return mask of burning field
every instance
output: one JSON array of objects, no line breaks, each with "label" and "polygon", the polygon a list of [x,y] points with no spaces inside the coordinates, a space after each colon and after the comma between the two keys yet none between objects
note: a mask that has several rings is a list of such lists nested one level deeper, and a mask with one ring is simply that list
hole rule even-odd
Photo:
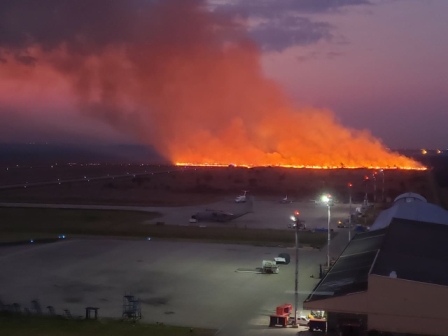
[{"label": "burning field", "polygon": [[0,83],[0,103],[9,104],[22,100],[14,90],[19,84],[27,89],[20,91],[25,95],[31,90],[48,93],[57,92],[57,86],[66,85],[68,100],[74,101],[78,110],[89,118],[97,118],[124,133],[132,134],[139,142],[152,145],[175,164],[302,167],[321,168],[352,168],[361,167],[415,169],[425,169],[422,165],[411,159],[389,151],[382,143],[368,132],[349,129],[340,124],[331,111],[293,104],[279,86],[264,76],[260,62],[261,51],[248,37],[245,22],[230,15],[212,11],[200,0],[132,1],[47,0],[38,2],[30,1],[0,3],[0,12],[8,17],[5,38],[0,41],[0,69],[2,76]]}]

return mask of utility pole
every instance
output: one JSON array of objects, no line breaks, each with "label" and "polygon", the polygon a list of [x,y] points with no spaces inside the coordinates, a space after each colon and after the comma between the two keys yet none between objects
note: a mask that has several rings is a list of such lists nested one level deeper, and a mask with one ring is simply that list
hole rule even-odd
[{"label": "utility pole", "polygon": [[352,185],[353,187],[352,183],[350,183],[348,184],[349,190],[349,224],[348,233],[348,237],[349,243],[351,239],[351,235],[352,219]]},{"label": "utility pole", "polygon": [[330,200],[327,204],[328,210],[328,227],[327,244],[327,263],[328,269],[330,266],[330,239],[331,241],[330,232],[330,223],[331,217],[330,204]]},{"label": "utility pole", "polygon": [[373,172],[375,173],[372,175],[374,182],[374,203],[373,208],[375,208],[376,202],[376,176],[377,172]]},{"label": "utility pole", "polygon": [[385,201],[384,194],[385,190],[385,186],[384,171],[382,168],[380,171],[382,174],[382,203],[386,202]]},{"label": "utility pole", "polygon": [[298,300],[298,277],[299,255],[299,239],[298,241],[299,227],[300,221],[298,217],[299,213],[298,211],[295,211],[295,264],[295,300],[294,317],[294,321],[292,327],[294,328],[298,328],[297,320]]}]

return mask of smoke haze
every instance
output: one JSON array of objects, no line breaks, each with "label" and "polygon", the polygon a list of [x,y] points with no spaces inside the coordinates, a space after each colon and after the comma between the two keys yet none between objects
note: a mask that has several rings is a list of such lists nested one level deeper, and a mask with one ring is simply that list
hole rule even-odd
[{"label": "smoke haze", "polygon": [[419,167],[414,161],[390,152],[376,139],[367,132],[347,129],[338,123],[331,111],[293,106],[277,85],[264,77],[260,63],[260,50],[247,36],[245,24],[239,19],[210,11],[204,2],[197,0],[132,1],[110,0],[40,0],[5,0],[0,3],[0,69],[4,77],[34,81],[41,87],[51,88],[51,81],[42,81],[42,76],[60,76],[69,83],[75,95],[77,108],[89,117],[100,119],[119,130],[134,135],[142,143],[153,145],[162,154],[176,163],[213,163],[245,165],[266,165],[376,167]]}]

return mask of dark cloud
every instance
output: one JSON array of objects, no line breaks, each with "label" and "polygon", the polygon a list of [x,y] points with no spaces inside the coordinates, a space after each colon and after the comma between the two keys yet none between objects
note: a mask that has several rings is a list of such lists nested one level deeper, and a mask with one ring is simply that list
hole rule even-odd
[{"label": "dark cloud", "polygon": [[127,33],[129,24],[129,6],[122,6],[123,2],[119,0],[99,0],[93,1],[79,0],[75,1],[65,0],[2,0],[0,4],[0,46],[19,49],[38,42],[44,49],[51,49],[57,47],[63,40],[71,45],[106,43],[116,39],[124,38],[123,33]]},{"label": "dark cloud", "polygon": [[324,53],[320,53],[315,51],[313,51],[306,54],[297,56],[296,59],[300,62],[304,62],[312,60],[323,60],[327,59],[328,60],[332,60],[337,57],[343,56],[345,54],[344,53],[332,51]]},{"label": "dark cloud", "polygon": [[[199,10],[205,4],[204,0],[167,0],[164,9],[158,10],[164,5],[164,1],[156,0],[51,0],[0,0],[0,48],[7,48],[12,52],[17,49],[22,52],[29,46],[37,44],[45,51],[59,48],[63,42],[69,52],[75,52],[79,54],[89,54],[97,52],[106,46],[113,45],[140,43],[144,41],[149,44],[158,44],[162,38],[167,45],[171,43],[182,43],[186,45],[203,37],[204,33],[197,30],[195,25],[188,24],[188,15],[183,15],[182,10],[189,11]],[[180,26],[184,25],[184,30],[181,34],[175,29],[160,30],[165,26],[159,21],[171,14],[173,19],[178,21]],[[216,28],[221,24],[219,14],[214,16]],[[179,10],[172,10],[173,6],[177,6]]]},{"label": "dark cloud", "polygon": [[263,50],[270,50],[281,51],[290,46],[299,45],[306,45],[314,43],[322,39],[329,40],[333,37],[331,33],[332,26],[330,24],[323,22],[315,22],[303,17],[287,17],[281,20],[275,19],[267,23],[262,23],[252,30],[250,34],[255,40],[260,42]]},{"label": "dark cloud", "polygon": [[16,55],[15,58],[18,61],[26,65],[35,65],[35,64],[37,60],[35,57],[27,55]]},{"label": "dark cloud", "polygon": [[280,16],[290,13],[304,14],[332,12],[336,11],[344,7],[358,5],[370,5],[373,3],[369,0],[263,0],[239,0],[231,3],[218,5],[216,10],[220,10],[238,13],[246,17],[251,16],[267,18],[272,18]]},{"label": "dark cloud", "polygon": [[245,18],[252,18],[260,20],[262,23],[254,27],[251,31],[251,36],[261,45],[264,50],[271,50],[280,51],[288,47],[296,45],[306,45],[315,43],[322,39],[332,40],[334,27],[325,22],[314,21],[303,15],[308,15],[322,13],[337,12],[344,7],[358,5],[371,5],[371,0],[267,0],[263,1],[257,0],[241,0],[227,4],[221,4],[216,6],[215,11],[221,11]]}]

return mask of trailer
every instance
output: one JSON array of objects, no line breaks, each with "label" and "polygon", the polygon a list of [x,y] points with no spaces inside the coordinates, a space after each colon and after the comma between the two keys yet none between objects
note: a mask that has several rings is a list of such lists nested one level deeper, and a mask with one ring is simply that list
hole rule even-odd
[{"label": "trailer", "polygon": [[322,332],[326,332],[327,330],[327,320],[325,319],[319,319],[313,318],[315,319],[310,319],[308,323],[310,333],[317,330]]},{"label": "trailer", "polygon": [[270,315],[270,318],[269,327],[273,327],[280,326],[284,328],[289,324],[289,321],[292,310],[292,305],[288,303],[276,307],[276,313],[272,315]]},{"label": "trailer", "polygon": [[278,274],[279,272],[279,268],[274,260],[263,260],[262,265],[262,273],[265,274]]}]

